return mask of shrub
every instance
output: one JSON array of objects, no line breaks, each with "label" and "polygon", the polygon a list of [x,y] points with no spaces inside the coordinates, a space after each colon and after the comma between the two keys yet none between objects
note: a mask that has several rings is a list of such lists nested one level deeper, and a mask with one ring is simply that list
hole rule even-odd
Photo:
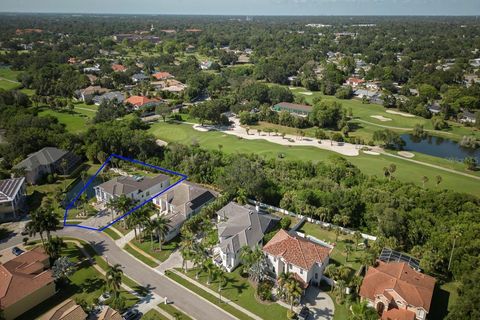
[{"label": "shrub", "polygon": [[291,320],[292,319],[296,319],[297,317],[296,313],[294,311],[288,310],[287,313],[287,319]]},{"label": "shrub", "polygon": [[290,228],[291,222],[291,218],[289,217],[282,217],[280,221],[280,225],[282,229],[287,230]]},{"label": "shrub", "polygon": [[272,301],[272,295],[273,283],[269,281],[263,281],[265,282],[260,282],[257,287],[257,294],[260,299],[260,300],[264,301],[269,300],[267,301]]}]

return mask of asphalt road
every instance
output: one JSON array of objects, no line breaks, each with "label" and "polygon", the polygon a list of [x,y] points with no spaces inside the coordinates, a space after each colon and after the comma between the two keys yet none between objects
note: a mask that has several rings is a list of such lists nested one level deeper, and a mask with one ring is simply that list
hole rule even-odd
[{"label": "asphalt road", "polygon": [[[109,264],[119,264],[123,266],[124,274],[128,276],[141,285],[150,288],[159,295],[165,297],[175,305],[198,320],[212,320],[221,319],[232,320],[236,318],[213,305],[187,290],[183,287],[171,281],[157,272],[134,259],[115,244],[114,241],[107,236],[99,232],[79,229],[74,227],[68,227],[55,233],[60,236],[64,236],[76,238],[83,240],[91,244],[97,253],[105,258]],[[1,242],[0,243],[0,250],[22,243],[23,236],[19,235],[14,236]]]}]

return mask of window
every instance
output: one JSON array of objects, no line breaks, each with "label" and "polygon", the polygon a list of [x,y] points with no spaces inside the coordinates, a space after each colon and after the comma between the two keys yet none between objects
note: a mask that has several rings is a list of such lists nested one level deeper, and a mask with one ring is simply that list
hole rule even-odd
[{"label": "window", "polygon": [[315,279],[318,280],[318,273],[315,273]]},{"label": "window", "polygon": [[292,265],[290,263],[288,266],[288,269],[292,269]]},{"label": "window", "polygon": [[303,269],[300,268],[300,274],[304,275],[303,274]]}]

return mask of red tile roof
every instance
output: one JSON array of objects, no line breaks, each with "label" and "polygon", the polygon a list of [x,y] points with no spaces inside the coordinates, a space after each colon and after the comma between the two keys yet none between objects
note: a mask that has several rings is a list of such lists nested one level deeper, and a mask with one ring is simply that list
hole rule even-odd
[{"label": "red tile roof", "polygon": [[136,107],[140,107],[148,103],[153,102],[157,102],[160,100],[153,99],[143,96],[132,96],[125,100],[126,104],[127,102],[131,104]]},{"label": "red tile roof", "polygon": [[0,309],[5,308],[13,304],[41,288],[55,281],[50,270],[43,271],[48,260],[48,255],[45,254],[41,248],[36,248],[8,261],[4,264],[0,266]]},{"label": "red tile roof", "polygon": [[112,64],[112,67],[111,65],[112,70],[118,72],[116,71],[120,71],[122,72],[127,70],[127,67],[124,66],[120,64]]},{"label": "red tile roof", "polygon": [[393,290],[404,299],[407,303],[416,307],[423,307],[427,312],[429,311],[435,284],[436,280],[432,277],[421,273],[413,269],[406,262],[393,262],[389,263],[379,262],[378,267],[369,267],[360,289],[360,296],[371,300],[375,300],[375,295],[384,294],[385,290]]},{"label": "red tile roof", "polygon": [[170,73],[166,72],[158,72],[154,74],[153,73],[153,77],[157,79],[158,80],[163,80],[168,79],[173,77]]},{"label": "red tile roof", "polygon": [[263,251],[271,255],[283,258],[286,262],[302,268],[308,270],[316,263],[323,263],[329,256],[331,249],[299,236],[293,236],[281,229],[263,248]]},{"label": "red tile roof", "polygon": [[381,320],[415,320],[415,313],[411,311],[404,309],[398,309],[394,308],[383,312],[382,317],[381,315]]},{"label": "red tile roof", "polygon": [[348,79],[347,82],[351,83],[360,84],[366,82],[362,79],[356,78],[354,77],[352,77]]}]

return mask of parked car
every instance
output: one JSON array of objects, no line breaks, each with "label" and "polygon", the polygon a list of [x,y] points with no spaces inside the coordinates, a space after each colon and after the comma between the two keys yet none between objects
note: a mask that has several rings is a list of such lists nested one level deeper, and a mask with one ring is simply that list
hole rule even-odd
[{"label": "parked car", "polygon": [[140,319],[142,315],[139,311],[138,309],[131,309],[122,314],[124,320],[129,320]]},{"label": "parked car", "polygon": [[24,253],[24,250],[21,249],[17,247],[13,247],[12,249],[12,253],[16,256],[18,256]]},{"label": "parked car", "polygon": [[304,306],[299,313],[297,317],[298,320],[306,320],[310,318],[311,312],[309,308],[305,306]]}]

